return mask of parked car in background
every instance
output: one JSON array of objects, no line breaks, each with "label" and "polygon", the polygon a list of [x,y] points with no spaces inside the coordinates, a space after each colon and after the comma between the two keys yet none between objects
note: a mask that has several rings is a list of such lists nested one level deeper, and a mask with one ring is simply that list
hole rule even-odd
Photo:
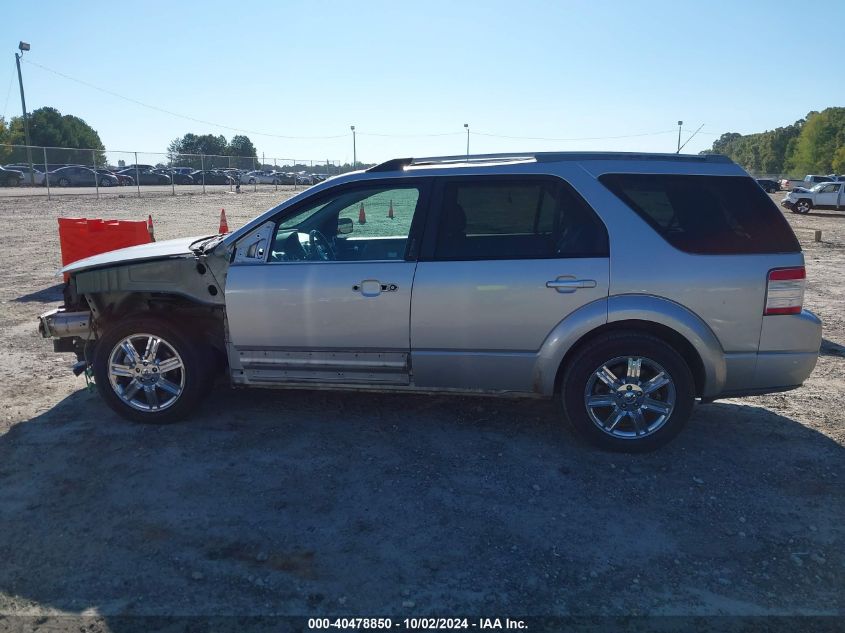
[{"label": "parked car in background", "polygon": [[782,189],[790,191],[797,187],[802,187],[808,190],[816,184],[833,181],[833,178],[829,176],[817,175],[806,175],[802,180],[785,179],[780,181],[781,190]]},{"label": "parked car in background", "polygon": [[156,169],[152,171],[155,173],[162,174],[172,179],[173,183],[179,185],[188,185],[196,183],[190,175],[177,171],[164,168],[165,169]]},{"label": "parked car in background", "polygon": [[775,193],[779,191],[780,187],[779,183],[773,180],[769,179],[756,179],[756,182],[768,193]]},{"label": "parked car in background", "polygon": [[252,171],[240,176],[240,180],[241,184],[271,184],[276,185],[281,184],[279,173],[272,171]]},{"label": "parked car in background", "polygon": [[25,186],[31,184],[31,179],[30,175],[31,173],[34,180],[34,185],[39,186],[44,185],[45,181],[45,173],[35,168],[30,169],[29,165],[22,165],[16,164],[14,165],[6,165],[5,168],[8,169],[21,172],[24,177],[21,184]]},{"label": "parked car in background", "polygon": [[116,173],[110,170],[103,168],[98,168],[97,170],[98,174],[111,175],[118,179],[118,184],[122,186],[129,186],[134,184],[134,180],[132,177],[122,174]]},{"label": "parked car in background", "polygon": [[[820,319],[804,309],[805,266],[801,246],[782,213],[742,168],[720,155],[579,153],[571,152],[392,161],[330,180],[277,205],[230,234],[158,242],[102,254],[67,265],[63,307],[40,316],[39,330],[58,351],[74,351],[79,372],[91,368],[102,399],[122,416],[139,422],[170,423],[196,411],[221,373],[235,386],[490,394],[557,399],[565,419],[583,436],[604,449],[638,452],[656,449],[675,437],[690,417],[695,402],[784,391],[801,386],[817,364],[822,332]],[[372,216],[368,223],[356,223],[362,207]]]},{"label": "parked car in background", "polygon": [[117,173],[137,179],[138,184],[143,185],[171,185],[171,180],[168,175],[149,170],[131,168],[127,168]]},{"label": "parked car in background", "polygon": [[98,185],[102,187],[119,186],[119,180],[117,176],[110,173],[99,173],[88,167],[76,166],[69,166],[57,169],[49,173],[49,177],[51,186],[67,187],[76,186],[88,186],[92,187]]},{"label": "parked car in background", "polygon": [[235,184],[235,179],[223,172],[215,170],[204,170],[206,171],[197,170],[191,174],[191,178],[193,179],[195,184],[220,185]]},{"label": "parked car in background", "polygon": [[17,170],[7,169],[9,168],[0,167],[0,186],[16,187],[21,185],[24,177],[23,173]]},{"label": "parked car in background", "polygon": [[307,174],[296,174],[296,184],[301,185],[313,185],[314,181],[311,175]]},{"label": "parked car in background", "polygon": [[832,209],[845,209],[845,182],[827,182],[817,184],[809,189],[803,188],[795,188],[782,200],[781,205],[796,213],[805,214],[810,212],[813,208]]}]

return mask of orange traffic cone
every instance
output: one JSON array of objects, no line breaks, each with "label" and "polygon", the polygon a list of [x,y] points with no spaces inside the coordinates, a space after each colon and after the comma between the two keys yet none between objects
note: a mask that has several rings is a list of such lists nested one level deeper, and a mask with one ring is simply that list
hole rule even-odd
[{"label": "orange traffic cone", "polygon": [[223,234],[228,233],[229,229],[225,212],[225,209],[221,209],[219,228],[218,233]]},{"label": "orange traffic cone", "polygon": [[388,213],[388,218],[390,219],[394,219],[394,211],[392,203],[392,199],[391,198]]},{"label": "orange traffic cone", "polygon": [[151,215],[152,214],[148,215],[147,228],[151,242],[155,242],[154,228],[152,219]]},{"label": "orange traffic cone", "polygon": [[366,222],[366,216],[363,201],[360,206],[359,213],[359,224],[365,224]]}]

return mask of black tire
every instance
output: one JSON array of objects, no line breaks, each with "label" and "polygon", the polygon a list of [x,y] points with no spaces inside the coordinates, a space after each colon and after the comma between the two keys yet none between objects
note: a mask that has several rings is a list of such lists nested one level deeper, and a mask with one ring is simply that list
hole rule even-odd
[{"label": "black tire", "polygon": [[800,199],[793,204],[793,209],[796,213],[803,214],[808,214],[812,210],[813,206],[812,202],[807,199]]},{"label": "black tire", "polygon": [[[197,408],[208,389],[212,376],[212,355],[208,347],[184,333],[180,328],[161,318],[150,316],[140,316],[120,321],[107,328],[98,342],[94,353],[93,366],[96,385],[101,396],[111,409],[123,417],[136,422],[155,424],[169,424],[185,418]],[[110,358],[117,345],[127,337],[141,334],[148,334],[159,337],[181,357],[182,368],[174,371],[183,372],[184,382],[181,392],[173,403],[160,410],[141,410],[134,408],[120,397],[111,383],[109,373]],[[149,402],[145,395],[144,401]]]},{"label": "black tire", "polygon": [[[663,340],[649,334],[633,332],[614,332],[599,336],[577,351],[565,369],[561,386],[561,398],[565,415],[578,434],[599,448],[610,451],[638,453],[652,451],[666,444],[677,435],[689,419],[694,405],[695,387],[692,373],[681,355]],[[635,432],[633,413],[624,412],[616,405],[593,409],[593,416],[604,418],[603,412],[607,411],[609,420],[618,414],[623,416],[614,433],[603,429],[591,418],[585,399],[592,378],[595,384],[611,393],[618,393],[620,398],[625,396],[622,386],[615,391],[593,379],[594,372],[616,360],[630,356],[647,361],[663,370],[671,379],[674,390],[674,404],[665,420],[658,424],[659,414],[646,408],[639,410],[646,423],[654,425],[654,430],[632,437],[621,437],[622,433]],[[670,401],[670,397],[663,395],[671,388],[667,386],[655,391],[654,400]],[[642,393],[638,385],[645,387],[647,383],[637,381],[633,388]]]}]

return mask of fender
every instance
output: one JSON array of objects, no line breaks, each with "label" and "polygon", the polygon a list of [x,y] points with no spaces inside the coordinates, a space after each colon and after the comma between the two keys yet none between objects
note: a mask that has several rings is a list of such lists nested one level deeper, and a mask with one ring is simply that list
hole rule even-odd
[{"label": "fender", "polygon": [[553,394],[557,372],[566,354],[585,336],[602,325],[629,320],[643,321],[657,323],[675,331],[689,342],[701,358],[704,370],[704,380],[703,397],[719,395],[724,386],[727,374],[724,352],[716,336],[703,320],[688,309],[673,301],[659,296],[627,294],[614,296],[588,304],[570,314],[554,328],[541,347],[534,372],[534,383],[545,396]]},{"label": "fender", "polygon": [[224,305],[224,296],[221,285],[210,270],[200,261],[193,257],[186,257],[127,264],[81,271],[75,274],[72,278],[77,293],[81,295],[116,293],[135,293],[148,292],[178,295],[199,303],[209,305]]},{"label": "fender", "polygon": [[532,383],[534,390],[548,396],[554,393],[556,376],[565,355],[577,342],[590,332],[606,324],[608,319],[608,298],[602,298],[587,304],[570,313],[567,317],[557,324],[547,337],[538,352],[533,374]]}]

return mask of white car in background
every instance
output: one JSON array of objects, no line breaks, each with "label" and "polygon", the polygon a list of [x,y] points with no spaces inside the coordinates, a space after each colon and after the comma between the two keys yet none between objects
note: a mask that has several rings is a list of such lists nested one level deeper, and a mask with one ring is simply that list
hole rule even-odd
[{"label": "white car in background", "polygon": [[30,174],[33,174],[35,186],[43,186],[45,183],[45,173],[34,168],[30,169],[30,167],[25,165],[8,165],[4,168],[21,172],[24,177],[21,183],[23,187],[31,184],[31,178]]},{"label": "white car in background", "polygon": [[845,208],[845,182],[822,182],[808,189],[799,187],[794,189],[782,200],[781,205],[796,213],[804,214],[808,213],[814,208],[839,209]]},{"label": "white car in background", "polygon": [[277,185],[281,183],[280,173],[270,171],[253,171],[245,174],[241,175],[240,180],[241,184],[270,184]]}]

